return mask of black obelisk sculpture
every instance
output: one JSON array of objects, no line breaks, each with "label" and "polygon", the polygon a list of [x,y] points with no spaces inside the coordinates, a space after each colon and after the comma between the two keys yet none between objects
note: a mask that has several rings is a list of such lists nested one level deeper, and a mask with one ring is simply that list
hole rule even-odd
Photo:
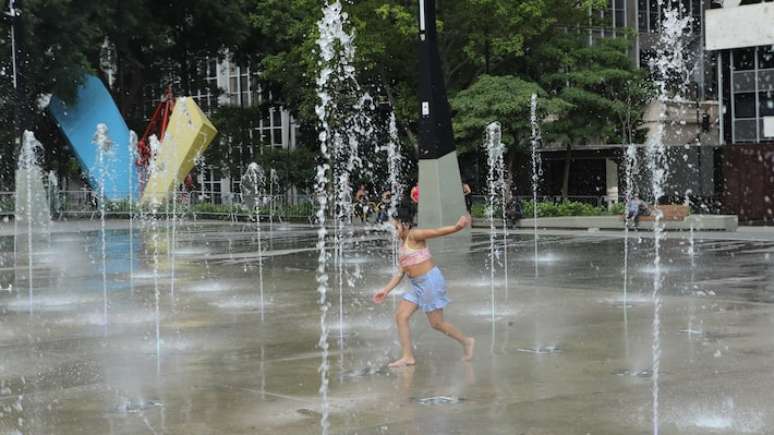
[{"label": "black obelisk sculpture", "polygon": [[454,224],[466,212],[459,167],[452,129],[450,109],[446,93],[437,41],[435,0],[419,0],[419,46],[420,68],[419,89],[420,103],[419,138],[419,183],[420,197],[418,211],[420,226],[428,228]]}]

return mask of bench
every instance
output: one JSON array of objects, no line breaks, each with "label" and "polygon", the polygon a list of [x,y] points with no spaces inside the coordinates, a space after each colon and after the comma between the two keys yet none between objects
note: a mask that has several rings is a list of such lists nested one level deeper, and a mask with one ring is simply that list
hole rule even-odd
[{"label": "bench", "polygon": [[[685,205],[658,205],[654,208],[662,212],[662,221],[684,221],[690,214],[690,208]],[[656,211],[651,208],[651,214],[646,216],[641,214],[639,221],[642,222],[655,221],[656,217]],[[625,219],[624,215],[621,219]]]}]

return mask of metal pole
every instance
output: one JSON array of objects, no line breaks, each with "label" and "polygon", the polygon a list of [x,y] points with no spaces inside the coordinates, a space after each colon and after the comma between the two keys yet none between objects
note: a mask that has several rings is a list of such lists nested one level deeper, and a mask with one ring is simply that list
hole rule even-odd
[{"label": "metal pole", "polygon": [[12,64],[13,85],[15,92],[16,103],[14,120],[17,140],[18,142],[16,152],[18,152],[21,142],[23,134],[23,122],[25,106],[24,84],[22,72],[23,54],[23,24],[21,16],[21,12],[23,4],[23,0],[9,0],[9,9],[7,13],[10,18],[11,26]]}]

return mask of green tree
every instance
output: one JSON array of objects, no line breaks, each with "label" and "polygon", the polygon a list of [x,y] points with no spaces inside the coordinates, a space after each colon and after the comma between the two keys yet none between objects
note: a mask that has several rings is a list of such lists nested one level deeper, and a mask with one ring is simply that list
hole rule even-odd
[{"label": "green tree", "polygon": [[[200,80],[201,60],[210,57],[222,57],[228,50],[236,52],[238,47],[246,47],[250,30],[247,19],[254,5],[253,0],[230,0],[215,7],[208,0],[173,0],[162,2],[147,0],[107,0],[96,2],[61,0],[25,0],[21,16],[23,30],[19,36],[22,43],[21,69],[26,103],[22,108],[26,115],[24,128],[35,130],[46,145],[48,167],[70,155],[47,114],[37,108],[36,102],[39,95],[54,94],[66,100],[72,99],[84,73],[98,73],[104,42],[113,43],[118,75],[113,91],[120,108],[131,128],[141,131],[147,114],[143,104],[148,87],[160,90],[165,81],[173,81],[179,94],[190,94],[203,86]],[[16,150],[9,144],[3,154],[2,187],[11,189]],[[13,113],[16,103],[12,98],[0,99],[4,114]],[[2,126],[6,138],[12,136],[12,125],[7,118]],[[10,38],[3,37],[0,41],[5,52],[10,53]],[[4,70],[11,71],[10,64],[4,64]]]},{"label": "green tree", "polygon": [[568,32],[556,36],[537,48],[534,61],[556,66],[552,72],[540,75],[539,81],[547,91],[571,105],[571,109],[547,126],[550,141],[565,147],[565,156],[561,195],[566,199],[568,195],[573,148],[589,144],[621,144],[629,142],[638,137],[639,123],[643,108],[649,97],[647,79],[643,71],[636,68],[628,52],[631,42],[629,37],[607,38],[589,44],[586,36],[572,32]]},{"label": "green tree", "polygon": [[454,114],[454,128],[457,141],[457,149],[462,153],[479,151],[485,127],[492,122],[499,121],[503,127],[503,142],[507,144],[510,151],[523,152],[529,147],[531,138],[530,115],[530,103],[532,94],[538,95],[539,115],[541,119],[549,115],[560,116],[571,106],[560,98],[552,97],[537,83],[524,80],[515,76],[495,76],[483,75],[470,87],[458,93],[451,101]]}]

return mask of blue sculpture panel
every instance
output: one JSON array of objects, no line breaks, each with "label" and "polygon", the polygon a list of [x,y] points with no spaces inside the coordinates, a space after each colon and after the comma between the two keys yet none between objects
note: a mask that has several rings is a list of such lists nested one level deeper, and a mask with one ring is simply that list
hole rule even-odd
[{"label": "blue sculpture panel", "polygon": [[108,128],[107,134],[112,143],[103,157],[105,178],[105,197],[111,201],[127,199],[131,191],[133,198],[138,198],[138,189],[137,174],[133,156],[129,149],[130,132],[112,97],[100,79],[92,75],[87,75],[78,90],[74,103],[67,104],[56,96],[52,96],[48,109],[55,119],[60,129],[69,142],[92,189],[98,190],[100,177],[99,156],[99,148],[94,139],[98,124],[105,124]]}]

